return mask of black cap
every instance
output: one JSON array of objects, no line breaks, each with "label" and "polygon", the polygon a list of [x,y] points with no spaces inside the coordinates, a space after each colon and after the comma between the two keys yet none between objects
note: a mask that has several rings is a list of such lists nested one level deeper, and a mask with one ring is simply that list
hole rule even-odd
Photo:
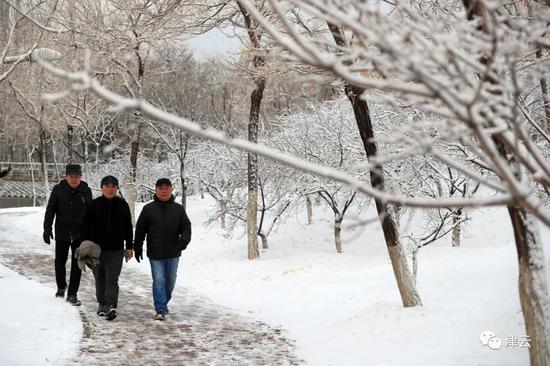
[{"label": "black cap", "polygon": [[82,175],[82,173],[81,166],[78,164],[69,164],[67,165],[66,166],[66,175]]},{"label": "black cap", "polygon": [[163,185],[167,185],[172,186],[172,185],[171,181],[167,178],[161,178],[156,181],[155,187],[158,187]]},{"label": "black cap", "polygon": [[109,175],[102,178],[100,186],[102,187],[107,184],[113,184],[117,186],[118,188],[119,184],[118,179],[115,177],[111,175]]}]

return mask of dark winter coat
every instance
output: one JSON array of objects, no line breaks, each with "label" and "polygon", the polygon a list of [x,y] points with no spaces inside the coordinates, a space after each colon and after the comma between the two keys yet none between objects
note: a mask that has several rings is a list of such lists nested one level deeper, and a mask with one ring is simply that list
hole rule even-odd
[{"label": "dark winter coat", "polygon": [[80,238],[81,223],[85,213],[86,209],[92,201],[92,193],[86,182],[81,181],[77,188],[70,187],[66,180],[63,180],[53,187],[47,206],[44,221],[44,231],[52,233],[52,225],[55,216],[55,239],[58,241],[78,241]]},{"label": "dark winter coat", "polygon": [[181,251],[186,248],[191,239],[191,224],[183,206],[175,202],[173,196],[166,202],[161,201],[154,195],[154,201],[144,206],[138,219],[136,226],[135,241],[134,245],[137,251],[141,250],[146,235],[147,237],[147,256],[152,259],[164,259],[178,257],[181,255]]},{"label": "dark winter coat", "polygon": [[100,196],[92,201],[86,212],[82,223],[81,236],[81,240],[89,240],[99,245],[102,251],[115,251],[133,248],[132,239],[133,237],[131,215],[128,203],[123,199],[119,197],[108,199],[103,196]]}]

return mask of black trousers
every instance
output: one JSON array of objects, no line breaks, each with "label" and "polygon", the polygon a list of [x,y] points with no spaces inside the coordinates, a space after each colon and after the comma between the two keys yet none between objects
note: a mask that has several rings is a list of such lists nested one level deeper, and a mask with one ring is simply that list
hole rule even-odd
[{"label": "black trousers", "polygon": [[69,285],[67,295],[76,295],[79,288],[81,276],[81,271],[74,256],[75,252],[79,245],[79,242],[72,241],[56,241],[55,254],[55,269],[56,281],[58,289],[63,289],[67,287],[66,276],[66,265],[68,258],[69,248],[71,251],[71,265]]},{"label": "black trousers", "polygon": [[117,307],[119,288],[118,284],[119,274],[120,276],[124,255],[124,250],[118,251],[102,251],[100,257],[100,263],[95,268],[93,272],[94,273],[96,289],[96,298],[99,304],[104,305],[109,309]]}]

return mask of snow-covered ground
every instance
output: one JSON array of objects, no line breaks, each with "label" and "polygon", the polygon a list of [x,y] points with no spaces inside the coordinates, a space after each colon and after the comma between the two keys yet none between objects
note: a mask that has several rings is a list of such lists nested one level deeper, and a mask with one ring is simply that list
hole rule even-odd
[{"label": "snow-covered ground", "polygon": [[[180,263],[178,285],[200,292],[219,304],[228,306],[241,314],[288,330],[288,337],[295,339],[299,357],[315,365],[528,365],[528,348],[506,347],[506,340],[525,335],[518,295],[516,254],[506,209],[481,209],[469,213],[471,218],[461,248],[450,248],[450,238],[421,250],[419,256],[418,287],[424,306],[406,309],[402,306],[379,225],[371,224],[363,229],[343,229],[343,254],[337,254],[334,248],[331,212],[314,206],[314,224],[306,225],[305,209],[289,218],[269,239],[270,249],[261,251],[261,258],[253,262],[246,259],[246,240],[237,229],[233,239],[225,239],[218,225],[204,227],[205,211],[213,205],[212,200],[193,197],[188,200],[188,213],[193,224],[193,238]],[[80,326],[77,313],[52,299],[54,285],[45,288],[1,267],[0,289],[4,295],[17,289],[17,298],[28,298],[20,308],[23,312],[34,311],[33,317],[14,317],[3,311],[0,317],[0,364],[37,364],[49,358],[52,364],[62,363],[62,351],[50,355],[45,352],[62,348],[64,353],[74,352]],[[44,250],[54,250],[41,243],[42,208],[0,209],[0,245],[18,243]],[[20,345],[27,340],[56,342],[56,346],[42,349],[36,344],[31,360],[23,358],[21,348],[5,347],[13,342]],[[479,337],[484,330],[493,332],[504,341],[499,351],[482,346]],[[540,227],[547,257],[550,250],[550,230]],[[8,309],[14,306],[11,296],[0,297],[0,309]],[[129,266],[149,273],[147,262],[130,261]],[[60,311],[69,313],[61,322],[57,317],[38,316],[38,310],[50,315]],[[55,333],[55,338],[42,335],[44,328]],[[404,223],[404,232],[415,226]],[[374,210],[368,210],[365,214],[372,217]]]},{"label": "snow-covered ground", "polygon": [[[41,365],[61,365],[78,351],[82,330],[82,325],[78,311],[61,300],[54,297],[55,286],[47,287],[31,281],[0,264],[0,365],[12,366]],[[35,225],[40,227],[39,216],[43,211],[31,208],[21,208],[17,209],[0,209],[0,231],[5,244],[9,239],[12,244],[23,248],[30,245],[35,246],[36,239],[32,241],[28,232],[34,232]],[[21,230],[25,228],[32,228],[33,230]]]}]

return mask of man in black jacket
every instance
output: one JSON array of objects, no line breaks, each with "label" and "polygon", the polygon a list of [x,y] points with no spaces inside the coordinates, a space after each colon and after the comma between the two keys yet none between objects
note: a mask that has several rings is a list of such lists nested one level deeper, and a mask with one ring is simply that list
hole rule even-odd
[{"label": "man in black jacket", "polygon": [[154,201],[144,206],[137,221],[134,246],[136,261],[143,259],[143,241],[147,235],[147,255],[150,261],[153,280],[153,296],[156,313],[154,319],[163,321],[168,311],[167,305],[170,300],[175,284],[179,259],[182,250],[185,250],[191,239],[191,224],[183,206],[175,202],[172,193],[172,185],[169,179],[162,178],[156,181]]},{"label": "man in black jacket", "polygon": [[56,241],[55,254],[55,271],[57,287],[56,297],[64,297],[66,286],[66,264],[70,247],[71,251],[71,268],[67,299],[72,305],[81,306],[80,302],[77,298],[81,275],[75,256],[75,252],[80,243],[80,225],[86,209],[92,200],[91,191],[86,182],[81,180],[81,167],[77,164],[68,164],[66,168],[66,178],[54,186],[47,205],[44,221],[43,239],[46,244],[50,244],[50,240],[54,238],[52,231],[52,224],[55,217],[55,237]]},{"label": "man in black jacket", "polygon": [[117,196],[119,184],[117,178],[113,176],[105,176],[101,182],[102,196],[94,199],[86,211],[82,225],[82,239],[91,241],[99,245],[101,249],[99,265],[94,268],[94,273],[96,289],[96,298],[99,305],[97,315],[106,316],[107,321],[117,318],[117,310],[119,289],[118,281],[124,258],[130,259],[133,255],[132,248],[132,240],[133,236],[130,210],[129,206],[125,200]]}]

